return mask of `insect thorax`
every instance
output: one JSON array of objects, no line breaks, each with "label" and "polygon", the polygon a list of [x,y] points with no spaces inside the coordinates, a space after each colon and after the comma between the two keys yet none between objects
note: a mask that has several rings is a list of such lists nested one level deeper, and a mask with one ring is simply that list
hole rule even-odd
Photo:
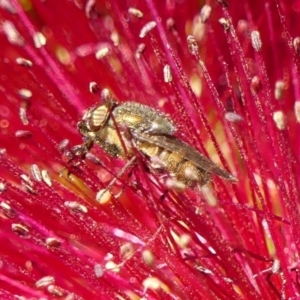
[{"label": "insect thorax", "polygon": [[133,131],[164,135],[173,135],[176,130],[175,126],[168,116],[152,108],[138,103],[132,102],[127,102],[118,106],[114,109],[113,114],[117,124],[121,125],[123,124]]},{"label": "insect thorax", "polygon": [[[94,139],[96,143],[100,144],[103,149],[110,155],[116,157],[129,158],[127,157],[133,155],[132,145],[136,143],[135,139],[129,140],[124,131],[128,130],[134,134],[135,132],[144,133],[149,133],[163,135],[172,135],[176,130],[176,128],[171,120],[166,115],[151,108],[135,102],[126,102],[126,103],[118,105],[112,110],[112,117],[108,118],[106,125],[97,132]],[[152,151],[158,147],[153,145],[143,149],[145,150],[144,154],[148,155],[147,151]],[[119,139],[121,135],[122,141]],[[124,144],[126,149],[123,148]]]}]

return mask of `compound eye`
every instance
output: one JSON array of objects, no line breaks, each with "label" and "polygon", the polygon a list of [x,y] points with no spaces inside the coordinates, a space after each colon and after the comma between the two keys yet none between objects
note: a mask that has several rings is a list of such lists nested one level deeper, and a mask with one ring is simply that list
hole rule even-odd
[{"label": "compound eye", "polygon": [[109,110],[107,106],[105,105],[103,105],[96,108],[92,111],[90,113],[87,117],[85,121],[88,129],[94,132],[99,130],[102,126],[104,126],[109,114]]}]

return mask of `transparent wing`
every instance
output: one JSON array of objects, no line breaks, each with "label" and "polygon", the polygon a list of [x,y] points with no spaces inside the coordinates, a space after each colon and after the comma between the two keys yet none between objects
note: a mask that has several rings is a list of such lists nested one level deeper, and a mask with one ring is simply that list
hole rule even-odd
[{"label": "transparent wing", "polygon": [[218,166],[206,157],[200,153],[192,147],[179,139],[173,136],[161,135],[150,135],[143,133],[132,132],[132,135],[138,140],[146,142],[150,142],[154,144],[170,151],[179,153],[187,160],[192,162],[201,169],[231,181],[238,181],[235,177],[223,169]]}]

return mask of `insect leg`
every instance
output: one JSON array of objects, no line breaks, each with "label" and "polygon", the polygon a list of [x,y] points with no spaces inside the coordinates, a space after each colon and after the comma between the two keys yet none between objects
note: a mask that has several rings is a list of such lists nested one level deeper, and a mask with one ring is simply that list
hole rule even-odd
[{"label": "insect leg", "polygon": [[72,152],[76,155],[74,156],[82,156],[89,152],[93,144],[93,140],[91,139],[87,139],[83,144],[77,145],[72,148]]},{"label": "insect leg", "polygon": [[[111,190],[110,189],[116,182],[125,172],[129,167],[135,163],[136,159],[136,158],[134,155],[126,164],[110,182],[105,189],[98,192],[96,196],[96,199],[98,202],[100,198],[101,200],[102,195],[104,195],[107,191]],[[122,194],[123,190],[122,188],[121,192],[115,197],[119,197]]]}]

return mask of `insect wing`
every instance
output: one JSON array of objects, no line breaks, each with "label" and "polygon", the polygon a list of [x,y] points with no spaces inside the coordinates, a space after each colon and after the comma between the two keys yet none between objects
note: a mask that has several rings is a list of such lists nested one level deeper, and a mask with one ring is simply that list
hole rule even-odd
[{"label": "insect wing", "polygon": [[133,136],[138,140],[145,142],[150,142],[158,146],[168,150],[172,152],[176,152],[182,155],[185,159],[190,161],[194,164],[201,169],[219,176],[225,179],[232,181],[237,181],[237,179],[229,173],[218,166],[206,157],[200,153],[192,147],[179,139],[173,136],[161,135],[149,135],[142,133],[132,132]]}]

